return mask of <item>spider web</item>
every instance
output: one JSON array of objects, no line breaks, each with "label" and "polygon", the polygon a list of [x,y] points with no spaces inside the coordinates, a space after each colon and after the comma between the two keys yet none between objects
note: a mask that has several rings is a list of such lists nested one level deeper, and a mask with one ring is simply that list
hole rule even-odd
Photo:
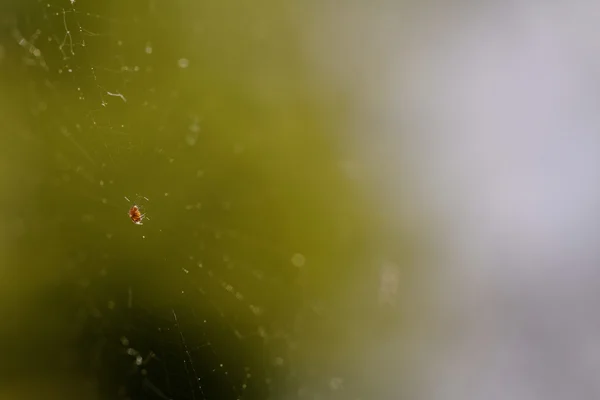
[{"label": "spider web", "polygon": [[[224,399],[311,398],[319,393],[328,398],[345,398],[344,380],[327,365],[302,370],[302,363],[293,361],[302,320],[323,319],[322,288],[305,286],[303,272],[306,265],[328,265],[331,257],[315,252],[321,240],[328,240],[332,254],[336,254],[339,215],[331,214],[321,201],[303,200],[304,213],[289,214],[289,201],[304,196],[308,178],[300,172],[277,175],[268,163],[251,162],[244,154],[260,149],[271,155],[277,139],[256,134],[255,127],[236,126],[244,135],[228,134],[213,116],[230,107],[248,121],[255,117],[243,113],[244,102],[235,98],[239,77],[215,73],[215,64],[197,57],[194,40],[183,40],[195,32],[190,22],[178,24],[190,4],[176,3],[161,6],[152,1],[115,2],[41,1],[24,4],[4,23],[10,33],[4,45],[18,68],[25,68],[32,129],[43,146],[51,148],[43,191],[47,197],[45,218],[55,232],[77,232],[78,240],[64,238],[66,266],[61,267],[62,282],[76,300],[69,304],[77,320],[79,367],[95,378],[100,398],[163,399]],[[129,205],[123,198],[138,195],[149,198],[144,208],[150,220],[141,228],[126,221]],[[212,84],[196,80],[205,71],[230,91],[216,98]],[[324,231],[313,237],[313,233],[290,231],[290,227],[318,222]],[[300,187],[289,187],[289,181],[298,180]],[[302,222],[308,212],[314,220]],[[316,337],[326,330],[309,332]]]},{"label": "spider web", "polygon": [[[595,137],[597,92],[588,90],[597,78],[594,10],[578,5],[483,7],[434,7],[403,2],[344,2],[253,0],[113,0],[5,0],[0,11],[0,193],[0,316],[0,398],[149,399],[340,399],[499,398],[548,398],[597,398],[595,317],[597,253],[597,141]],[[141,198],[148,220],[138,227],[128,220],[126,198]],[[419,263],[409,257],[427,242],[432,245]],[[420,286],[411,283],[411,272],[430,274]],[[360,163],[347,156],[348,147],[358,147]],[[420,230],[425,242],[415,243],[413,234]]]}]

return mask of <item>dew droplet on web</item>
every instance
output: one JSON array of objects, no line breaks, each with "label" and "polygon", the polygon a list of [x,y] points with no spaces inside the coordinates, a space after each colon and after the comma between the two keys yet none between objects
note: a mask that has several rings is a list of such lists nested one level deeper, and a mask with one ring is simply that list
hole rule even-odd
[{"label": "dew droplet on web", "polygon": [[146,54],[152,54],[153,50],[152,46],[150,42],[149,41],[146,45],[145,50]]},{"label": "dew droplet on web", "polygon": [[188,133],[185,138],[186,143],[190,146],[194,146],[197,142],[198,136],[199,136],[198,131],[192,131]]},{"label": "dew droplet on web", "polygon": [[241,143],[236,143],[233,148],[233,153],[237,155],[241,154],[244,152],[245,148],[245,146]]},{"label": "dew droplet on web", "polygon": [[251,304],[249,307],[252,312],[256,315],[261,315],[262,313],[262,309],[259,307]]},{"label": "dew droplet on web", "polygon": [[400,280],[400,273],[399,266],[391,262],[387,261],[381,266],[379,291],[378,296],[380,305],[386,305],[394,306],[398,295]]},{"label": "dew droplet on web", "polygon": [[189,65],[189,60],[185,58],[182,58],[178,60],[178,66],[181,68],[187,68]]},{"label": "dew droplet on web", "polygon": [[304,256],[303,255],[299,253],[295,253],[292,257],[291,260],[292,264],[297,267],[301,267],[304,266],[305,262],[306,261]]},{"label": "dew droplet on web", "polygon": [[191,124],[189,125],[188,129],[192,132],[199,132],[200,130],[200,126],[197,120],[196,120]]},{"label": "dew droplet on web", "polygon": [[339,377],[332,377],[329,382],[329,386],[331,389],[332,390],[337,390],[343,387],[343,379]]}]

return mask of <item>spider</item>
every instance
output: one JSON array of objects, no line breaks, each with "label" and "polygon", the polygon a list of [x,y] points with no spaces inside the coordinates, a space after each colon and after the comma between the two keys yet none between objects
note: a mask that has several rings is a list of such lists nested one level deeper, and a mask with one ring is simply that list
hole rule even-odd
[{"label": "spider", "polygon": [[[146,214],[142,212],[141,206],[137,205],[138,204],[133,204],[130,208],[128,212],[128,215],[132,222],[137,225],[143,225],[142,220],[146,218]],[[125,198],[130,204],[131,202],[126,196]],[[147,201],[150,201],[145,197],[141,197]]]}]

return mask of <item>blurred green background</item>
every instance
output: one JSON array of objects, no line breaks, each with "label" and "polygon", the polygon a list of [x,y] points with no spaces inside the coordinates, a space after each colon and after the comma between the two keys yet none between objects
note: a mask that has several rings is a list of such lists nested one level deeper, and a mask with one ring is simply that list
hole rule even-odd
[{"label": "blurred green background", "polygon": [[[369,384],[361,376],[361,361],[370,345],[387,334],[408,335],[407,323],[398,311],[397,274],[410,281],[415,246],[409,234],[387,223],[370,191],[369,174],[358,180],[344,167],[361,163],[352,151],[348,134],[359,103],[350,89],[334,83],[316,67],[306,43],[318,8],[309,2],[147,1],[68,2],[7,2],[3,7],[0,65],[1,177],[2,191],[0,346],[2,350],[0,398],[268,398],[324,392],[336,399],[351,393],[369,395]],[[148,217],[140,227],[128,221],[126,199],[140,199]],[[137,354],[129,350],[157,357],[136,366]],[[389,279],[389,302],[381,292],[381,279]]]}]

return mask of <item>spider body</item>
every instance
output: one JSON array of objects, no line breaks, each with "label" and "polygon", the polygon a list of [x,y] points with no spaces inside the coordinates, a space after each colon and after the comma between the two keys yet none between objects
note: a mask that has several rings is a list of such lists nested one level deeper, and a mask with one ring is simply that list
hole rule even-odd
[{"label": "spider body", "polygon": [[128,214],[131,220],[134,224],[141,225],[143,224],[142,221],[143,220],[145,215],[141,213],[140,209],[137,205],[133,205],[129,210]]},{"label": "spider body", "polygon": [[[146,214],[142,212],[142,207],[137,204],[133,204],[130,208],[128,212],[128,215],[132,222],[137,225],[143,225],[142,220],[146,218]],[[126,196],[125,198],[129,203],[130,201]],[[142,197],[143,199],[148,200],[146,197]]]}]

